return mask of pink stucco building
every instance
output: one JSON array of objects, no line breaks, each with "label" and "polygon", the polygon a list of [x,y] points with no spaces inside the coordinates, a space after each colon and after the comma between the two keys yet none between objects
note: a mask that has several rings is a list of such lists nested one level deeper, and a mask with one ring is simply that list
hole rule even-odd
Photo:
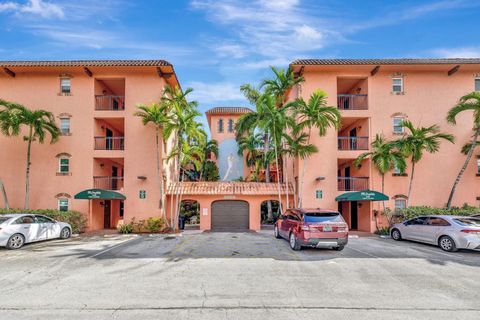
[{"label": "pink stucco building", "polygon": [[[88,218],[88,229],[114,228],[120,220],[142,219],[160,215],[158,185],[156,181],[154,128],[142,124],[133,114],[136,105],[158,101],[166,84],[179,86],[172,64],[161,60],[127,60],[116,61],[0,62],[0,98],[20,103],[31,108],[43,108],[54,113],[63,132],[60,142],[52,145],[33,145],[31,184],[31,208],[49,208],[66,207],[83,212]],[[426,155],[417,165],[410,205],[444,206],[456,175],[466,157],[459,150],[471,138],[473,121],[468,113],[460,115],[456,127],[446,123],[446,114],[462,95],[480,89],[480,59],[412,59],[322,60],[295,60],[290,66],[306,81],[289,91],[289,99],[300,97],[307,99],[314,90],[321,89],[328,93],[328,104],[339,108],[342,115],[342,127],[338,130],[331,129],[322,138],[314,131],[311,139],[320,151],[308,159],[302,199],[303,207],[339,209],[352,229],[371,232],[375,230],[375,212],[381,210],[381,203],[365,200],[345,201],[345,194],[366,190],[381,191],[381,178],[368,159],[358,169],[351,164],[359,154],[368,150],[374,135],[381,132],[388,140],[400,137],[405,133],[399,125],[405,118],[420,126],[440,125],[441,130],[456,135],[456,144],[442,142],[439,153]],[[170,177],[172,168],[163,168],[167,211],[176,187],[181,187],[183,200],[196,201],[200,204],[200,226],[201,230],[231,228],[258,230],[260,226],[260,207],[267,200],[278,200],[278,185],[234,181],[248,176],[250,170],[242,157],[236,154],[234,126],[240,116],[250,109],[221,107],[209,110],[206,114],[212,138],[219,141],[220,155],[216,160],[220,169],[220,182],[184,182],[179,186],[172,185]],[[6,137],[0,135],[0,177],[4,180],[12,207],[23,207],[26,152],[26,146],[21,137]],[[476,153],[459,186],[453,205],[478,205],[478,162]],[[390,197],[386,205],[393,210],[405,206],[410,170],[405,176],[393,171],[386,175],[384,193]],[[282,176],[288,176],[291,185],[281,184],[280,191],[284,208],[287,194],[291,197],[293,189],[299,189],[298,181],[304,165],[301,159],[282,159],[281,166]],[[379,217],[380,226],[386,222]],[[167,141],[163,150],[169,150]]]}]

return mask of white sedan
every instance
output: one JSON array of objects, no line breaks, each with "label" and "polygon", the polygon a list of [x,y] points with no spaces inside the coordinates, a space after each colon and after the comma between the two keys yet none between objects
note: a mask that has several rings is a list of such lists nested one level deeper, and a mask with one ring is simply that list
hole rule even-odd
[{"label": "white sedan", "polygon": [[48,217],[42,215],[26,214],[6,214],[4,215],[0,215],[0,246],[3,246],[9,249],[19,249],[26,243],[58,238],[65,239],[70,238],[72,231],[71,224],[56,221]]}]

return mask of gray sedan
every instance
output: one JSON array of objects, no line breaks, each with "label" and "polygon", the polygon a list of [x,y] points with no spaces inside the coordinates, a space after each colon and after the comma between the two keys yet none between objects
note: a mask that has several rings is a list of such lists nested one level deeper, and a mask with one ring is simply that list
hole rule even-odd
[{"label": "gray sedan", "polygon": [[42,215],[24,214],[7,214],[5,215],[0,215],[0,246],[4,246],[9,249],[19,249],[26,243],[58,238],[66,239],[70,237],[72,232],[71,226],[67,223],[56,221],[48,217]]},{"label": "gray sedan", "polygon": [[394,240],[400,240],[404,239],[417,241],[437,245],[445,251],[453,252],[459,249],[465,249],[480,250],[480,218],[464,216],[434,215],[430,216],[420,216],[406,221],[402,223],[395,224],[391,229],[391,235]]}]

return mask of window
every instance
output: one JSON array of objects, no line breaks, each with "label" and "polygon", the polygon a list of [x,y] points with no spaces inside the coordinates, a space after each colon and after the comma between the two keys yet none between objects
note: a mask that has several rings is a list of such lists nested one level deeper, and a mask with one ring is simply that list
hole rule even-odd
[{"label": "window", "polygon": [[60,198],[62,199],[58,199],[58,210],[61,211],[68,211],[69,209],[69,202],[67,198]]},{"label": "window", "polygon": [[450,226],[450,223],[443,219],[436,217],[430,217],[427,221],[426,225],[435,226]]},{"label": "window", "polygon": [[477,174],[480,174],[480,157],[477,157]]},{"label": "window", "polygon": [[424,225],[426,220],[427,220],[427,217],[418,217],[413,219],[412,219],[406,222],[405,224],[408,225]]},{"label": "window", "polygon": [[323,191],[321,190],[316,190],[316,199],[322,199],[323,197]]},{"label": "window", "polygon": [[34,223],[34,218],[31,216],[24,216],[19,218],[13,223],[16,224],[29,224]]},{"label": "window", "polygon": [[63,95],[69,95],[71,92],[71,80],[68,78],[62,78],[64,79],[60,79],[61,93]]},{"label": "window", "polygon": [[406,199],[401,198],[399,199],[395,199],[395,212],[398,213],[401,209],[405,209],[406,207]]},{"label": "window", "polygon": [[61,118],[60,121],[60,130],[62,135],[66,135],[70,134],[70,118]]},{"label": "window", "polygon": [[480,91],[480,78],[475,78],[475,91]]},{"label": "window", "polygon": [[36,222],[39,223],[53,223],[55,222],[51,219],[47,217],[39,215],[36,215],[35,218]]},{"label": "window", "polygon": [[234,131],[234,123],[233,119],[229,119],[228,122],[228,132],[230,132],[230,133]]},{"label": "window", "polygon": [[122,200],[120,203],[120,213],[119,213],[122,218],[124,217],[124,203]]},{"label": "window", "polygon": [[395,93],[401,93],[404,91],[403,86],[403,78],[401,77],[395,77],[393,78],[392,79],[392,92]]},{"label": "window", "polygon": [[404,129],[403,124],[404,118],[402,117],[394,117],[393,120],[393,132],[396,134],[402,134],[404,133]]},{"label": "window", "polygon": [[402,174],[401,170],[396,166],[398,165],[394,165],[393,172],[394,175],[400,175]]},{"label": "window", "polygon": [[224,131],[224,126],[223,119],[219,119],[218,122],[218,131],[219,133],[223,133]]},{"label": "window", "polygon": [[59,173],[69,173],[69,161],[70,159],[66,157],[60,157],[59,160]]}]

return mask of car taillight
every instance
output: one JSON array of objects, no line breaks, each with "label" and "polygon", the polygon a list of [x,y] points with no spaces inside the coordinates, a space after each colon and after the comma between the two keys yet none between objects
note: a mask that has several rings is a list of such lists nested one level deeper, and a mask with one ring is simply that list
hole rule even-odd
[{"label": "car taillight", "polygon": [[311,230],[309,226],[307,225],[300,225],[299,228],[300,230],[305,231],[309,231]]},{"label": "car taillight", "polygon": [[348,228],[346,227],[338,227],[337,231],[340,232],[347,232],[348,230]]},{"label": "car taillight", "polygon": [[461,229],[461,232],[468,233],[479,233],[480,235],[480,230],[476,229],[478,230],[467,229],[463,229],[462,231]]}]

